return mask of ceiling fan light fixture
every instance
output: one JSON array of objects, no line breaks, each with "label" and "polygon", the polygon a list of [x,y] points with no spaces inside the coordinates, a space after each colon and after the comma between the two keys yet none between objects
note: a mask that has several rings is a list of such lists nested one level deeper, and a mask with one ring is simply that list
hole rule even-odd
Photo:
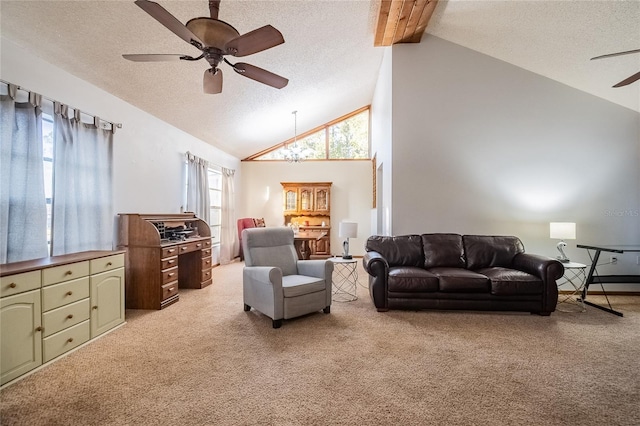
[{"label": "ceiling fan light fixture", "polygon": [[186,27],[203,42],[206,47],[213,47],[222,51],[224,51],[225,45],[230,41],[240,36],[239,32],[231,25],[223,21],[211,18],[201,17],[197,18],[193,18],[186,23]]}]

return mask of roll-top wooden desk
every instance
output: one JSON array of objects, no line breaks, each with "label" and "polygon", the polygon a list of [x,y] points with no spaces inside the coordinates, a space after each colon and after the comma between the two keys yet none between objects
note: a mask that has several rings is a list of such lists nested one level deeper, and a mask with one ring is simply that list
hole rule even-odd
[{"label": "roll-top wooden desk", "polygon": [[[179,214],[119,214],[118,233],[118,249],[126,249],[126,307],[132,309],[163,309],[179,300],[179,288],[191,288],[200,289],[212,284],[211,232],[208,224],[191,213]],[[165,229],[178,229],[182,227],[186,229],[183,240],[169,240],[165,234]]]}]

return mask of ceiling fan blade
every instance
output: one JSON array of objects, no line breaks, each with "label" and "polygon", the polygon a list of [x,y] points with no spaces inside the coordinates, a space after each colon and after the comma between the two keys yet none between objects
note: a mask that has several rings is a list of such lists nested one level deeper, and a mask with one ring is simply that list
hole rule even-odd
[{"label": "ceiling fan blade", "polygon": [[201,48],[203,44],[201,40],[195,35],[183,24],[165,9],[157,3],[147,0],[136,0],[134,3],[171,31],[187,42],[199,48]]},{"label": "ceiling fan blade", "polygon": [[195,59],[186,55],[178,54],[122,54],[123,58],[131,61],[138,62],[151,62],[174,61],[178,61],[182,59],[188,59],[186,58]]},{"label": "ceiling fan blade", "polygon": [[288,84],[288,79],[280,76],[258,67],[244,63],[237,63],[231,67],[238,73],[244,76],[275,88],[281,89]]},{"label": "ceiling fan blade", "polygon": [[639,53],[640,49],[635,49],[633,50],[613,53],[597,56],[590,59],[592,60],[606,58],[630,54],[635,53]]},{"label": "ceiling fan blade", "polygon": [[224,46],[227,53],[237,57],[247,56],[270,48],[278,45],[284,43],[284,39],[281,33],[277,29],[270,25],[267,25],[240,36],[231,40]]},{"label": "ceiling fan blade", "polygon": [[618,83],[613,86],[615,88],[622,87],[630,84],[640,79],[640,72],[639,72],[635,74]]},{"label": "ceiling fan blade", "polygon": [[214,69],[213,68],[205,70],[203,80],[203,89],[204,93],[211,94],[216,94],[221,93],[222,89],[222,84],[223,80],[222,71],[219,69]]}]

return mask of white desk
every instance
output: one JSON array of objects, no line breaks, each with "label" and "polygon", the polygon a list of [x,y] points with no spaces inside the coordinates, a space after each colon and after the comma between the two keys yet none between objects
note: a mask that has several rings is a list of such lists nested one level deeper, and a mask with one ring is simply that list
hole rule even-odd
[{"label": "white desk", "polygon": [[585,312],[586,310],[581,294],[584,289],[586,282],[586,265],[584,264],[573,262],[563,263],[565,271],[563,277],[557,281],[558,288],[566,284],[570,284],[573,288],[572,292],[568,294],[565,293],[559,294],[557,310],[563,312],[574,312],[560,307],[560,303],[569,306],[569,304],[577,305],[580,309],[580,312]]},{"label": "white desk", "polygon": [[327,259],[334,263],[334,272],[332,278],[332,300],[340,302],[347,302],[357,300],[357,285],[358,281],[357,266],[357,259],[344,259],[341,257],[334,257]]}]

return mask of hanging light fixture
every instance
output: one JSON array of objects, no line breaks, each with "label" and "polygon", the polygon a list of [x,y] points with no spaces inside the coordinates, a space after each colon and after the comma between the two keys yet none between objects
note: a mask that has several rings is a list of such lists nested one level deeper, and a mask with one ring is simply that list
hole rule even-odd
[{"label": "hanging light fixture", "polygon": [[303,161],[312,151],[308,149],[303,149],[297,145],[297,111],[293,111],[292,113],[294,116],[294,141],[291,147],[285,145],[282,151],[284,156],[285,160],[291,163],[298,163]]}]

